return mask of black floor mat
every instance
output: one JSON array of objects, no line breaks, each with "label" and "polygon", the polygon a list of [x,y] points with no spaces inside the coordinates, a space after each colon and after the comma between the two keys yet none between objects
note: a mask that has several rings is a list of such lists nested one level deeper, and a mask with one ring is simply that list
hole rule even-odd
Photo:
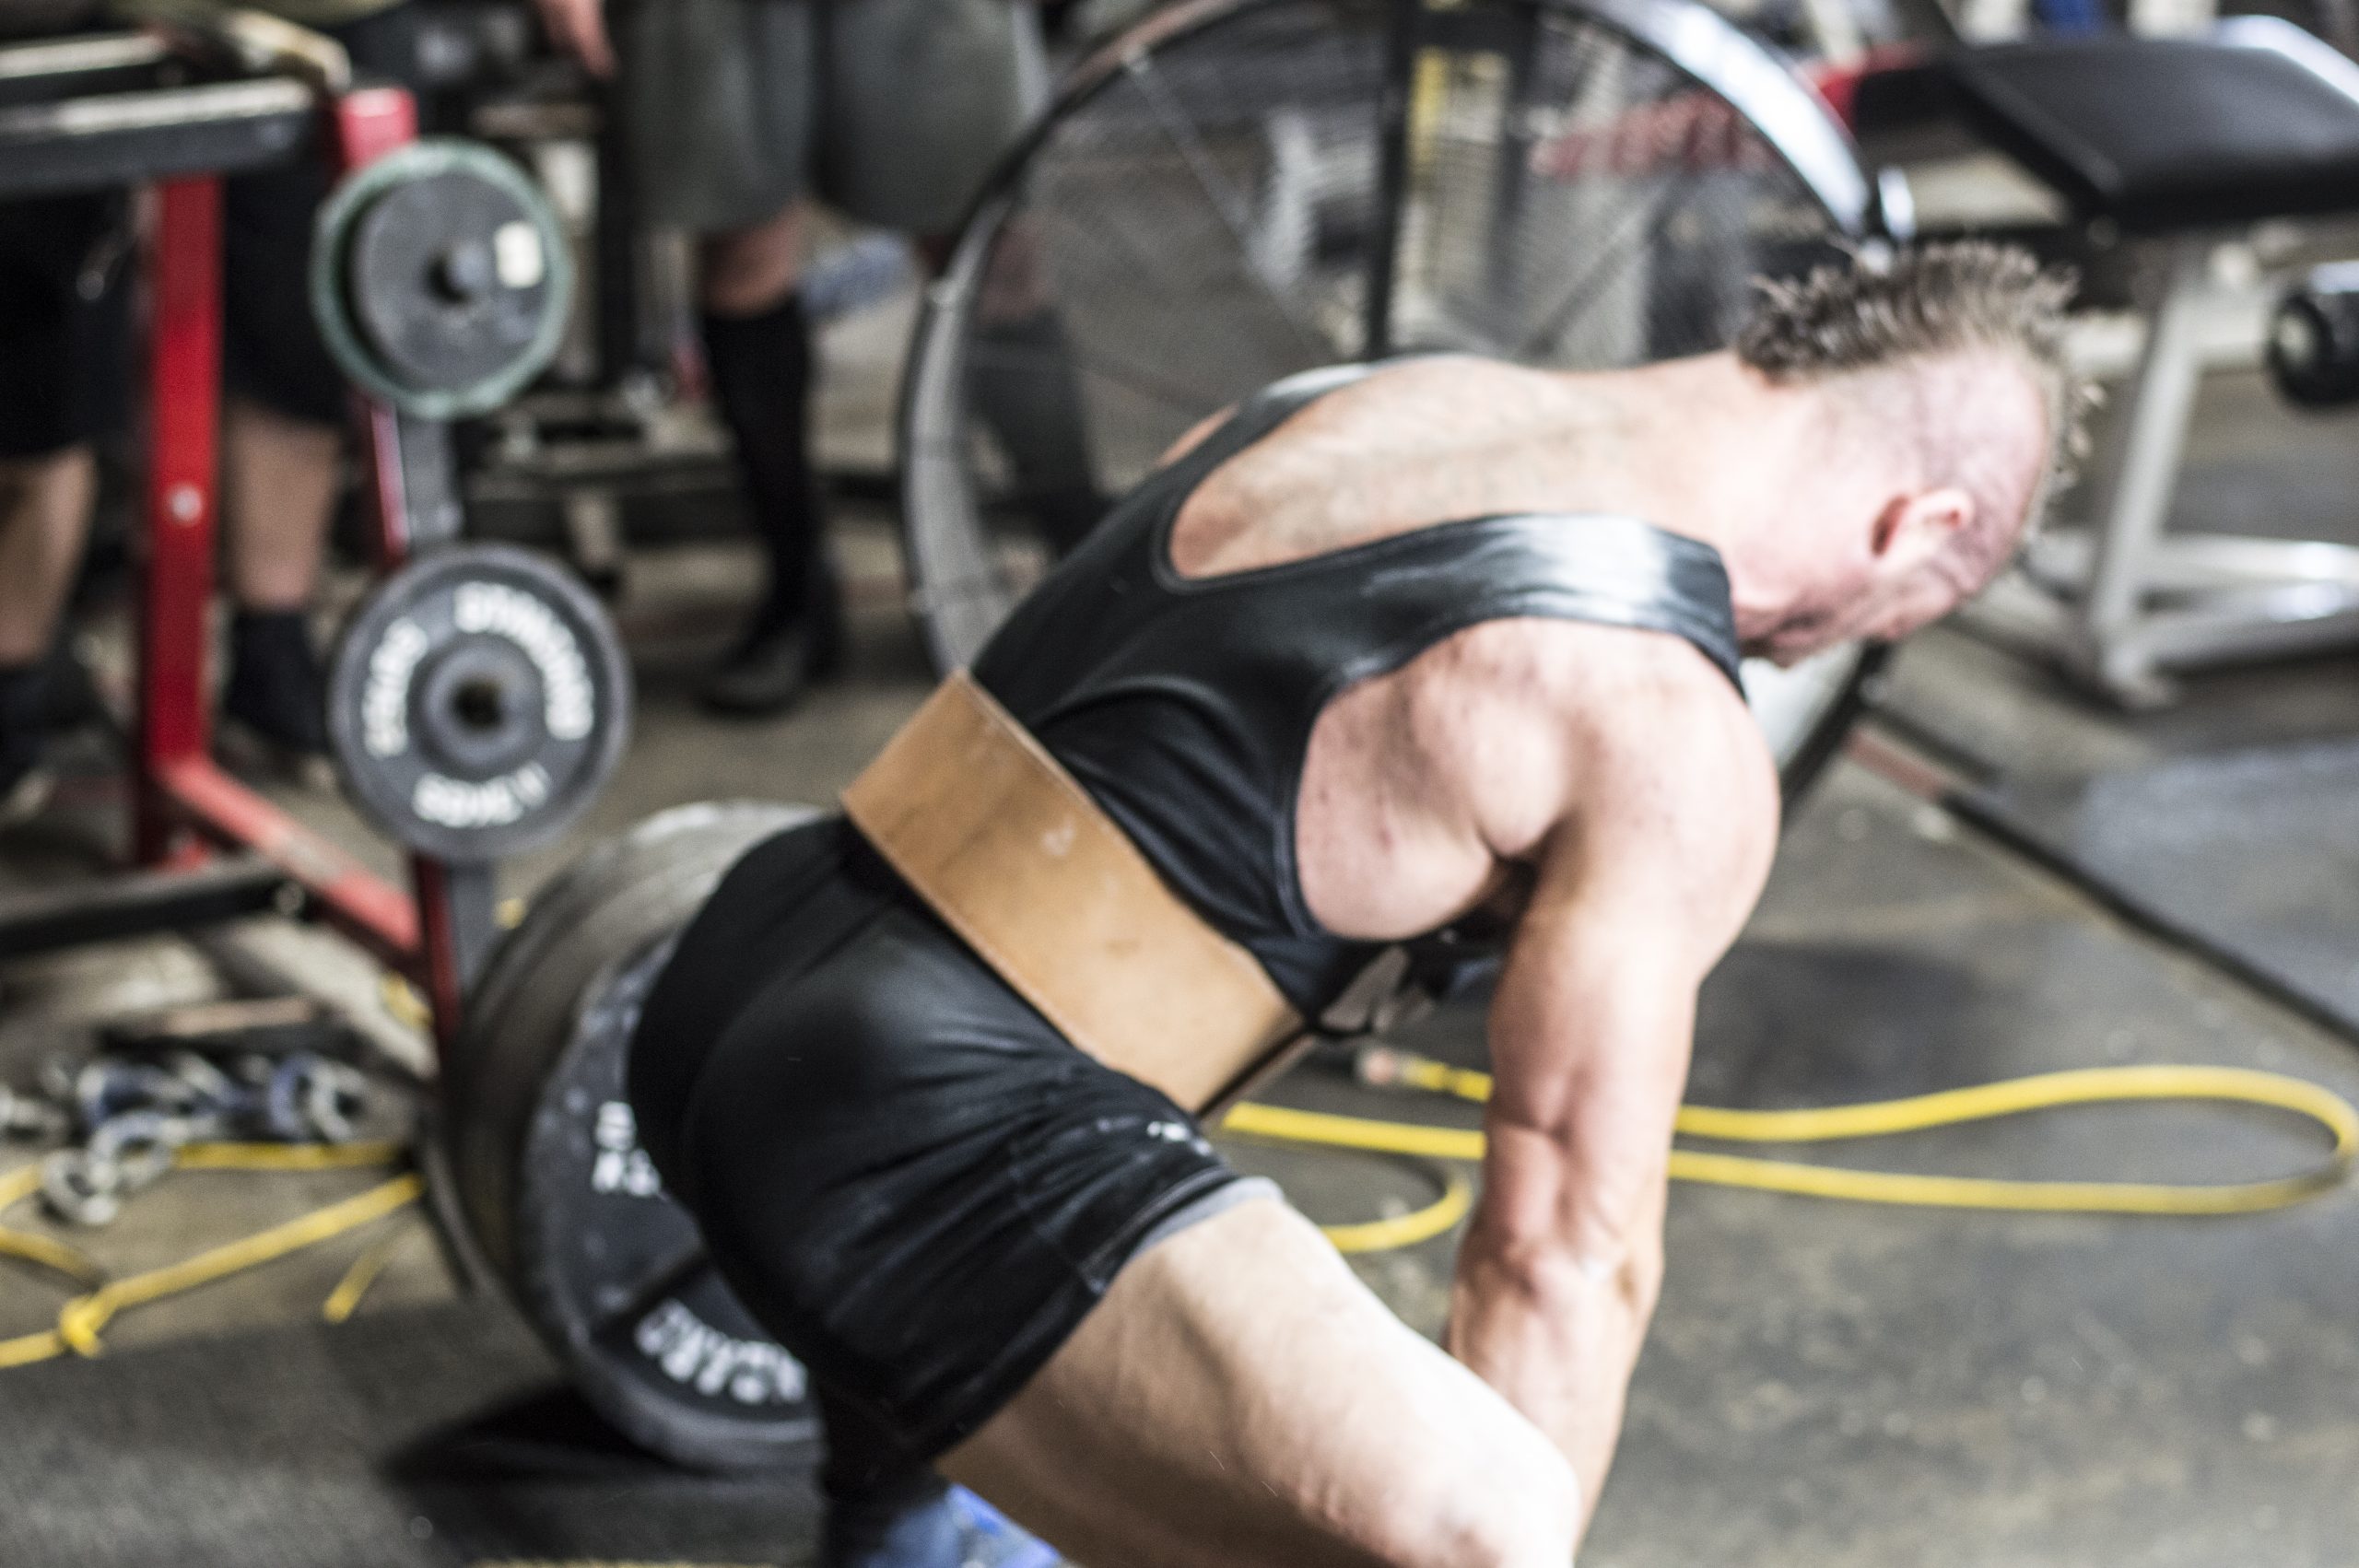
[{"label": "black floor mat", "polygon": [[2182,937],[2254,979],[2349,1029],[2359,1028],[2359,741],[2227,751],[2064,783],[1994,787],[1958,802],[1968,816],[2033,854],[2071,872],[2141,919]]},{"label": "black floor mat", "polygon": [[810,1561],[816,1502],[806,1473],[730,1480],[687,1474],[642,1456],[616,1438],[557,1381],[554,1365],[505,1308],[487,1300],[385,1314],[336,1328],[306,1325],[0,1373],[0,1559],[11,1568],[444,1568],[512,1562],[628,1562],[795,1567]]}]

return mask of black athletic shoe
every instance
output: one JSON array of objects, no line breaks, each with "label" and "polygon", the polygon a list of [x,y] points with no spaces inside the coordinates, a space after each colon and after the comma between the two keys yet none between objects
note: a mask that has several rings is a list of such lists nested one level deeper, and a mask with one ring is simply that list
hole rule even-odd
[{"label": "black athletic shoe", "polygon": [[800,699],[813,684],[837,676],[844,663],[844,633],[839,595],[831,576],[801,614],[782,614],[773,605],[758,610],[737,644],[706,679],[699,691],[704,704],[715,711],[741,718],[780,714]]},{"label": "black athletic shoe", "polygon": [[328,744],[324,722],[324,675],[303,613],[238,611],[231,627],[229,670],[221,702],[225,738],[236,750],[251,752],[251,760],[310,786],[326,781]]},{"label": "black athletic shoe", "polygon": [[88,667],[75,650],[69,638],[61,641],[45,663],[47,686],[43,701],[41,722],[52,734],[65,734],[89,728],[115,729],[120,725],[115,714],[110,709]]},{"label": "black athletic shoe", "polygon": [[0,745],[0,829],[31,819],[46,805],[54,785],[54,774],[44,765],[41,749],[37,742],[28,747]]},{"label": "black athletic shoe", "polygon": [[698,693],[707,708],[735,717],[760,717],[781,713],[795,704],[822,674],[812,627],[807,619],[756,625],[704,681]]},{"label": "black athletic shoe", "polygon": [[0,667],[0,827],[31,817],[45,802],[53,780],[42,765],[48,683],[45,666]]}]

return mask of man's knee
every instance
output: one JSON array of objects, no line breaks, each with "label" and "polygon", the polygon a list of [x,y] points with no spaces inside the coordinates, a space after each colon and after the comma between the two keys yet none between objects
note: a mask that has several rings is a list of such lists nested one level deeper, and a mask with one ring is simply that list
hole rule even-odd
[{"label": "man's knee", "polygon": [[1580,1495],[1571,1466],[1534,1430],[1438,1461],[1415,1485],[1399,1490],[1379,1524],[1377,1556],[1395,1568],[1565,1568],[1571,1562],[1580,1527]]},{"label": "man's knee", "polygon": [[0,454],[0,499],[48,486],[78,483],[94,463],[93,449],[87,443],[76,443],[37,453]]},{"label": "man's knee", "polygon": [[801,277],[802,208],[795,205],[765,222],[747,228],[706,236],[699,246],[699,291],[701,307],[710,314],[734,318],[763,314],[777,308],[795,288]]}]

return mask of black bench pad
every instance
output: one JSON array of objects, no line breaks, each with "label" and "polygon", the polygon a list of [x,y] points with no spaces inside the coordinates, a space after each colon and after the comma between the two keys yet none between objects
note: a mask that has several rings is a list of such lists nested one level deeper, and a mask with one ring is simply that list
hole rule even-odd
[{"label": "black bench pad", "polygon": [[1960,51],[1941,63],[1962,115],[1976,130],[2056,189],[2083,217],[2109,217],[2130,233],[2158,234],[2270,218],[2359,210],[2359,67],[2315,38],[2276,18],[2239,17],[2203,39],[2153,39],[2120,36],[2006,44]]}]

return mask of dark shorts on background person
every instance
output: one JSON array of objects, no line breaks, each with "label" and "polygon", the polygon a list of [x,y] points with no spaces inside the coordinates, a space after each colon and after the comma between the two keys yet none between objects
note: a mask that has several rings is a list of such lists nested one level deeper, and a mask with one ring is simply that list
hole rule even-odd
[{"label": "dark shorts on background person", "polygon": [[[342,425],[349,413],[349,386],[329,354],[311,310],[309,278],[311,241],[317,213],[334,183],[329,153],[323,145],[293,162],[226,180],[223,188],[223,383],[226,390],[285,416],[318,425]],[[419,7],[403,3],[343,26],[320,28],[346,47],[358,74],[410,87],[421,81]]]},{"label": "dark shorts on background person", "polygon": [[122,428],[128,401],[127,333],[132,264],[127,202],[119,193],[43,197],[0,204],[0,459],[44,457]]},{"label": "dark shorts on background person", "polygon": [[834,817],[781,834],[745,854],[686,931],[643,1012],[632,1050],[630,1090],[643,1141],[667,1186],[697,1216],[719,1268],[745,1305],[829,1391],[831,1444],[870,1447],[869,1472],[921,1465],[972,1433],[1049,1360],[1138,1250],[1272,1187],[1237,1176],[1170,1099],[1075,1049],[932,915],[847,824]]},{"label": "dark shorts on background person", "polygon": [[625,125],[634,187],[647,221],[704,234],[754,227],[809,195],[859,221],[911,234],[945,233],[1047,95],[1048,76],[1035,6],[1014,0],[638,0],[616,18]]}]

